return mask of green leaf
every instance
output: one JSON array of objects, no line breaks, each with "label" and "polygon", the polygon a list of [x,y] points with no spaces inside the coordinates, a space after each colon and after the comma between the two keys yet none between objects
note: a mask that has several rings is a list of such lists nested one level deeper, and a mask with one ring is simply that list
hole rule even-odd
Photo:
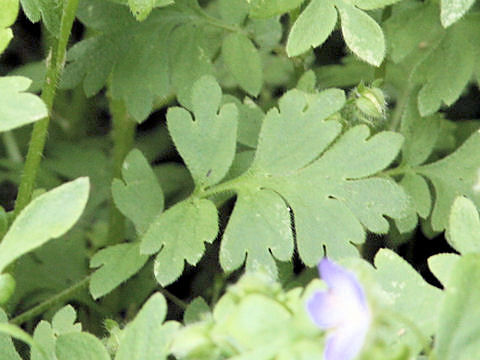
[{"label": "green leaf", "polygon": [[[434,333],[439,309],[439,302],[441,301],[443,294],[441,290],[428,284],[416,270],[402,258],[391,250],[385,249],[381,249],[375,257],[375,277],[385,293],[387,301],[391,301],[391,309],[412,321],[425,335],[429,336]],[[402,337],[408,337],[408,343],[415,344],[420,349],[423,344],[420,343],[418,337],[413,333],[411,329],[406,329],[404,323],[398,322],[391,331],[392,334],[397,334],[402,328],[405,333]],[[399,339],[396,335],[392,337]]]},{"label": "green leaf", "polygon": [[128,4],[132,12],[138,21],[142,21],[146,19],[154,7],[166,6],[175,2],[172,0],[128,0]]},{"label": "green leaf", "polygon": [[342,33],[346,43],[350,50],[360,58],[370,64],[376,66],[380,66],[385,55],[385,42],[383,32],[379,25],[368,15],[364,12],[353,6],[341,0],[336,0],[335,4],[339,12],[341,20]]},{"label": "green leaf", "polygon": [[301,14],[297,19],[294,24],[289,35],[286,47],[287,53],[290,57],[299,55],[307,51],[312,47],[314,48],[321,45],[328,37],[333,30],[337,21],[337,14],[335,9],[331,0],[312,0],[305,10]]},{"label": "green leaf", "polygon": [[15,21],[17,17],[19,8],[19,1],[17,0],[3,0],[0,4],[0,28],[5,28],[9,27],[14,24]]},{"label": "green leaf", "polygon": [[95,300],[107,294],[139,271],[148,260],[148,256],[140,254],[140,243],[126,243],[108,247],[97,252],[92,258],[90,262],[91,268],[103,266],[93,274],[89,286],[90,292]]},{"label": "green leaf", "polygon": [[402,0],[352,0],[351,3],[361,9],[366,10],[371,10],[383,8],[387,6],[392,5]]},{"label": "green leaf", "polygon": [[247,0],[250,4],[250,16],[256,18],[267,18],[272,17],[276,15],[280,15],[286,12],[288,12],[299,7],[305,0]]},{"label": "green leaf", "polygon": [[[176,32],[183,31],[181,24],[188,20],[188,15],[170,7],[156,11],[144,21],[139,24],[124,6],[101,0],[85,0],[80,2],[77,16],[86,27],[96,30],[95,35],[78,43],[69,50],[61,87],[72,88],[82,81],[85,94],[91,96],[97,93],[111,76],[112,95],[116,98],[124,101],[128,111],[136,121],[141,122],[145,120],[152,110],[154,100],[158,97],[165,98],[171,94],[171,78],[173,70],[170,65],[169,53],[172,57],[171,62],[177,61],[182,64],[187,61],[176,58],[179,46],[187,52],[192,52],[183,55],[193,61],[193,54],[201,52],[197,42],[197,49],[186,46],[198,39],[202,32],[197,29],[193,39],[186,43],[170,38],[172,28],[179,27]],[[184,69],[184,65],[175,64],[176,68]]]},{"label": "green leaf", "polygon": [[[17,352],[14,346],[13,342],[11,338],[8,334],[0,333],[0,358],[3,360],[21,360],[21,358]],[[8,319],[4,311],[0,307],[0,323],[7,323]]]},{"label": "green leaf", "polygon": [[31,22],[38,22],[41,17],[42,22],[53,36],[58,37],[60,33],[60,25],[61,17],[63,6],[63,1],[59,0],[20,0],[23,9],[26,15]]},{"label": "green leaf", "polygon": [[261,127],[265,115],[260,107],[249,98],[245,98],[243,103],[235,97],[230,95],[224,95],[222,99],[222,104],[229,103],[234,103],[239,111],[238,117],[237,140],[240,143],[252,148],[256,148]]},{"label": "green leaf", "polygon": [[188,199],[175,205],[157,217],[143,237],[140,252],[146,254],[152,254],[160,251],[155,260],[155,275],[160,284],[164,286],[173,282],[182,274],[185,260],[192,265],[196,265],[204,253],[204,242],[212,243],[218,232],[218,226],[217,211],[215,205],[209,200]]},{"label": "green leaf", "polygon": [[[294,171],[304,166],[315,159],[321,151],[339,135],[341,128],[339,123],[332,121],[321,121],[341,109],[345,102],[345,96],[343,90],[329,89],[317,95],[310,96],[297,90],[293,90],[284,95],[279,101],[279,109],[273,108],[267,114],[263,122],[254,162],[253,169],[258,169],[271,174],[281,174]],[[282,141],[278,141],[281,137]]]},{"label": "green leaf", "polygon": [[145,359],[152,360],[165,360],[170,352],[169,346],[172,338],[180,323],[172,322],[163,323],[167,310],[167,305],[163,296],[159,293],[154,293],[144,305],[133,321],[129,323],[125,329],[115,360],[141,360]]},{"label": "green leaf", "polygon": [[138,233],[144,233],[157,214],[163,211],[164,205],[164,197],[163,192],[153,171],[148,162],[139,150],[133,149],[127,156],[122,166],[122,175],[125,183],[118,179],[114,179],[112,186],[112,194],[114,202],[118,209],[128,218],[134,223]]},{"label": "green leaf", "polygon": [[244,262],[247,255],[246,267],[247,271],[263,271],[269,273],[273,279],[277,277],[276,265],[272,255],[279,260],[286,261],[290,260],[294,250],[293,236],[290,221],[290,212],[283,199],[273,191],[267,190],[254,191],[250,188],[237,192],[238,199],[223,236],[220,254],[220,264],[225,271],[232,271],[240,267]]},{"label": "green leaf", "polygon": [[56,342],[56,347],[55,345],[57,360],[110,360],[108,353],[104,346],[99,339],[89,333],[81,332],[70,332],[59,336]]},{"label": "green leaf", "polygon": [[2,273],[4,274],[0,274],[0,305],[3,305],[7,303],[7,302],[12,296],[15,290],[16,284],[15,279],[8,273]]},{"label": "green leaf", "polygon": [[[459,97],[470,79],[473,71],[475,55],[469,39],[462,30],[462,28],[453,27],[445,36],[440,44],[425,60],[419,68],[418,66],[417,73],[421,76],[426,76],[426,81],[419,93],[418,100],[418,107],[421,115],[426,116],[435,112],[441,107],[442,102],[449,106],[453,104]],[[455,76],[451,76],[450,69],[456,69]],[[457,55],[462,53],[462,57]]]},{"label": "green leaf", "polygon": [[0,28],[0,54],[5,50],[13,37],[13,33],[11,29],[9,28],[3,28],[5,29]]},{"label": "green leaf", "polygon": [[390,179],[372,177],[391,163],[397,155],[403,140],[401,135],[391,132],[383,132],[371,137],[367,126],[354,127],[336,140],[342,128],[335,120],[325,120],[343,107],[345,99],[342,91],[331,89],[318,94],[304,94],[297,90],[290,91],[279,100],[280,109],[271,109],[264,119],[256,154],[252,166],[235,184],[239,209],[235,208],[222,241],[220,256],[222,266],[230,271],[240,265],[247,252],[247,268],[262,268],[275,274],[274,264],[269,254],[271,249],[275,257],[286,258],[291,252],[292,246],[289,214],[283,200],[293,212],[297,246],[302,261],[308,265],[314,266],[323,255],[322,245],[326,245],[329,256],[338,257],[356,254],[356,249],[350,244],[363,242],[365,234],[364,227],[373,232],[384,233],[388,231],[388,223],[383,215],[398,218],[405,216],[408,200],[402,189]]},{"label": "green leaf", "polygon": [[219,12],[222,19],[230,24],[239,25],[243,23],[245,19],[248,14],[249,9],[249,5],[247,1],[243,0],[219,0],[218,2]]},{"label": "green leaf", "polygon": [[76,180],[62,185],[32,200],[28,206],[18,215],[0,244],[0,269],[2,270],[12,262],[21,256],[42,245],[50,239],[59,237],[69,230],[75,223],[83,212],[88,198],[89,188],[89,182],[88,178],[80,178]]},{"label": "green leaf", "polygon": [[8,77],[0,77],[0,131],[8,131],[39,120],[47,116],[48,112],[46,107],[42,100],[36,95],[24,92],[31,85],[31,80],[27,78],[18,76],[10,76]]},{"label": "green leaf", "polygon": [[226,174],[233,160],[236,145],[237,119],[238,113],[234,104],[226,104],[219,109],[222,94],[221,89],[213,77],[206,76],[197,81],[193,88],[192,106],[195,117],[195,122],[189,112],[184,109],[176,107],[168,109],[167,122],[169,131],[177,148],[193,177],[197,187],[204,187],[218,183]]},{"label": "green leaf", "polygon": [[471,155],[480,152],[480,132],[475,132],[464,144],[453,153],[439,161],[416,168],[416,172],[430,179],[433,184],[436,199],[431,217],[432,230],[441,231],[447,227],[451,207],[456,197],[463,195],[473,199],[478,207],[480,204],[480,200],[475,196],[473,187],[477,179],[477,172],[480,167],[480,163],[477,157]]},{"label": "green leaf", "polygon": [[52,319],[52,327],[56,334],[63,334],[73,332],[78,332],[82,331],[80,323],[75,323],[76,317],[77,317],[75,309],[71,305],[67,305],[62,308],[56,312]]},{"label": "green leaf", "polygon": [[441,309],[438,318],[438,324],[434,348],[435,358],[439,360],[461,360],[474,359],[480,352],[480,324],[478,320],[480,317],[480,308],[478,305],[480,301],[480,288],[473,283],[476,279],[480,278],[480,254],[467,254],[460,257],[455,263],[448,281],[445,285],[445,296],[441,304]]},{"label": "green leaf", "polygon": [[396,10],[384,24],[385,33],[387,38],[387,44],[389,48],[389,55],[396,64],[401,61],[411,54],[416,52],[423,53],[427,52],[438,43],[438,39],[442,37],[445,31],[442,27],[439,20],[439,12],[438,5],[430,2],[411,3],[406,6],[396,8]]},{"label": "green leaf", "polygon": [[449,225],[447,235],[447,240],[451,246],[462,254],[473,253],[480,253],[480,221],[477,208],[473,202],[467,198],[460,196],[454,200],[449,219]]},{"label": "green leaf", "polygon": [[47,321],[41,320],[36,327],[34,331],[33,338],[36,343],[40,344],[41,348],[35,347],[31,348],[31,360],[50,360],[56,358],[55,351],[55,344],[57,336],[54,332],[51,326]]},{"label": "green leaf", "polygon": [[456,262],[460,257],[459,255],[452,253],[442,253],[434,255],[428,258],[428,265],[432,272],[439,281],[444,285],[446,285],[449,279]]},{"label": "green leaf", "polygon": [[224,38],[222,48],[222,55],[226,65],[235,79],[242,88],[252,96],[257,96],[262,88],[263,76],[261,59],[258,51],[250,39],[246,36],[240,33],[231,33]]},{"label": "green leaf", "polygon": [[475,2],[475,0],[441,0],[441,21],[442,25],[446,28],[457,22],[460,18],[464,16]]},{"label": "green leaf", "polygon": [[401,128],[401,133],[405,136],[405,141],[402,150],[402,163],[414,166],[424,163],[432,153],[439,137],[441,128],[440,119],[438,115],[422,118],[417,108],[416,99],[417,92],[410,97],[404,113],[402,117]]},{"label": "green leaf", "polygon": [[201,297],[197,297],[190,302],[185,310],[183,319],[185,324],[195,323],[203,320],[206,315],[211,313],[211,309],[205,300]]},{"label": "green leaf", "polygon": [[169,43],[169,47],[166,51],[170,53],[170,61],[172,68],[171,80],[173,89],[176,91],[179,102],[187,108],[192,109],[192,99],[194,96],[192,93],[192,88],[197,80],[206,75],[212,75],[214,71],[211,58],[212,54],[208,54],[207,49],[209,35],[200,31],[198,26],[188,25],[181,27],[177,27],[171,34]]}]

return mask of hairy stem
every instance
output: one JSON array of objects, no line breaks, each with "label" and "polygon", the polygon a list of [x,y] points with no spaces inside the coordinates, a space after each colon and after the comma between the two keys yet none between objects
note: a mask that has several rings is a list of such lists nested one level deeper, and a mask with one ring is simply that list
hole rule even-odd
[{"label": "hairy stem", "polygon": [[88,285],[91,275],[90,275],[68,288],[41,303],[27,311],[10,320],[10,324],[20,325],[32,319],[41,314],[55,305],[70,299],[72,295],[83,288]]},{"label": "hairy stem", "polygon": [[[121,178],[122,165],[126,156],[133,146],[135,133],[136,124],[133,119],[129,116],[123,101],[114,99],[109,95],[109,105],[112,118],[113,157],[113,161],[112,178]],[[123,241],[125,229],[125,217],[120,213],[111,199],[110,204],[109,224],[108,233],[108,244],[115,244]]]},{"label": "hairy stem", "polygon": [[[64,66],[66,54],[66,50],[79,0],[65,0],[62,14],[59,39],[53,39],[53,45],[47,57],[47,71],[44,86],[42,90],[41,98],[45,102],[50,115],[52,111],[56,90],[57,84]],[[30,202],[42,156],[45,144],[50,118],[49,114],[47,117],[35,123],[32,133],[18,194],[15,206],[15,215],[18,215],[21,210]]]}]

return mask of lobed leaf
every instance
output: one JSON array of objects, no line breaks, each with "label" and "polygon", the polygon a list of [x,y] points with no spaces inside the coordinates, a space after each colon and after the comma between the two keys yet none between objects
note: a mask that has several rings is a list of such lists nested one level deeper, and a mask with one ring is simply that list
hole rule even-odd
[{"label": "lobed leaf", "polygon": [[236,145],[237,123],[238,112],[234,104],[226,104],[219,109],[222,94],[219,86],[213,77],[204,77],[195,83],[193,90],[192,104],[195,120],[194,122],[189,112],[181,108],[170,108],[167,114],[167,121],[168,129],[177,148],[193,177],[197,187],[203,187],[216,184],[225,176],[234,158]]},{"label": "lobed leaf", "polygon": [[93,268],[102,266],[92,276],[89,285],[89,290],[95,300],[107,294],[139,271],[144,266],[148,259],[147,255],[140,254],[140,243],[126,243],[108,247],[97,252],[90,260],[90,266]]},{"label": "lobed leaf", "polygon": [[27,78],[19,76],[10,76],[6,77],[0,77],[0,132],[11,130],[39,120],[47,116],[48,112],[46,106],[40,98],[36,95],[24,92],[30,87],[31,80]]},{"label": "lobed leaf", "polygon": [[431,217],[432,228],[437,231],[441,231],[447,227],[450,209],[456,197],[463,195],[475,200],[478,207],[478,197],[474,196],[474,192],[473,187],[477,178],[477,172],[480,167],[480,163],[479,158],[470,154],[476,154],[480,149],[480,132],[475,132],[462,146],[453,153],[446,157],[436,162],[419,167],[415,170],[420,174],[427,177],[433,184],[436,199]]},{"label": "lobed leaf", "polygon": [[83,332],[69,332],[71,333],[61,334],[56,341],[55,348],[56,356],[58,360],[110,360],[110,356],[102,343],[98,338],[91,334]]},{"label": "lobed leaf", "polygon": [[[427,57],[417,71],[422,76],[426,76],[426,81],[419,93],[418,98],[418,105],[419,111],[422,116],[430,115],[437,111],[441,106],[442,102],[449,106],[453,104],[459,97],[464,88],[470,80],[474,66],[474,51],[469,39],[461,28],[456,27],[447,32],[444,38],[434,51]],[[456,69],[454,77],[449,72],[452,67]],[[457,56],[460,52],[462,56]]]},{"label": "lobed leaf", "polygon": [[48,30],[53,36],[58,37],[60,34],[60,25],[61,17],[63,6],[63,1],[59,0],[20,0],[21,5],[24,12],[28,19],[32,22],[37,22],[41,19],[43,23]]},{"label": "lobed leaf", "polygon": [[216,238],[218,231],[218,217],[215,205],[209,200],[188,199],[175,205],[157,217],[143,236],[140,251],[144,254],[152,254],[160,251],[155,260],[154,274],[159,283],[164,286],[173,282],[183,273],[185,260],[194,266],[199,261],[203,254],[205,242],[211,243]]},{"label": "lobed leaf", "polygon": [[173,336],[179,325],[178,323],[171,321],[164,323],[167,310],[167,305],[163,296],[159,293],[155,293],[146,302],[136,316],[134,320],[129,323],[125,329],[121,342],[114,360],[141,360],[145,359],[154,360],[164,360],[168,357],[170,350],[169,346]]},{"label": "lobed leaf", "polygon": [[122,213],[134,223],[138,233],[144,233],[157,214],[163,211],[164,205],[164,194],[153,171],[148,162],[139,150],[133,149],[126,157],[122,167],[122,175],[125,183],[118,179],[114,179],[112,186],[112,194],[115,205]]},{"label": "lobed leaf", "polygon": [[368,139],[370,130],[365,126],[354,127],[339,138],[329,147],[341,130],[339,124],[333,120],[327,120],[329,116],[340,109],[345,101],[343,92],[334,89],[310,96],[293,89],[280,99],[280,111],[272,108],[264,119],[256,154],[252,165],[235,188],[237,195],[237,202],[222,241],[220,256],[222,267],[229,271],[239,267],[247,254],[247,269],[252,270],[260,268],[276,276],[276,267],[270,256],[285,259],[291,255],[293,246],[288,207],[293,213],[298,251],[302,261],[308,265],[315,265],[323,254],[322,245],[326,245],[329,256],[337,257],[356,254],[355,248],[349,243],[362,243],[365,235],[364,225],[369,231],[384,233],[388,231],[388,223],[383,215],[398,218],[403,217],[409,201],[401,188],[391,180],[370,177],[387,166],[395,159],[404,138],[400,135],[390,132],[382,132]]}]

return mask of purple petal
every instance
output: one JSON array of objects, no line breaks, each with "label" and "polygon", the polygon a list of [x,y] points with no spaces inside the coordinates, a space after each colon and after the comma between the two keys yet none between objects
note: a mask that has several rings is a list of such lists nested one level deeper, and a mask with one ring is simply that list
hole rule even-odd
[{"label": "purple petal", "polygon": [[352,299],[365,309],[367,309],[367,303],[365,294],[355,275],[351,272],[343,268],[325,257],[320,262],[318,266],[321,277],[327,284],[329,288],[333,290],[337,296],[347,299]]},{"label": "purple petal", "polygon": [[362,348],[368,331],[368,323],[356,326],[345,326],[337,329],[328,335],[326,340],[326,344],[324,352],[324,356],[325,360],[349,360],[353,359],[358,355]]},{"label": "purple petal", "polygon": [[310,317],[317,326],[323,329],[326,329],[334,327],[342,321],[343,315],[341,311],[338,307],[338,303],[335,301],[335,297],[330,293],[326,291],[319,291],[314,293],[311,298],[307,302],[307,310],[310,316]]}]

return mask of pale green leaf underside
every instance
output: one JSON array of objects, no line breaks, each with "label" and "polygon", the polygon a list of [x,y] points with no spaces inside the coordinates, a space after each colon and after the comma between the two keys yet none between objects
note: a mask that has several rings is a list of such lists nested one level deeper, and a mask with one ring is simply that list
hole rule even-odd
[{"label": "pale green leaf underside", "polygon": [[157,214],[163,211],[164,203],[164,197],[163,192],[153,171],[148,162],[139,150],[133,149],[127,156],[122,166],[122,175],[125,183],[118,179],[114,179],[112,186],[112,194],[115,204],[120,211],[135,224],[138,233],[144,233]]},{"label": "pale green leaf underside", "polygon": [[189,112],[181,108],[170,108],[167,114],[168,129],[179,152],[185,162],[195,181],[196,185],[202,187],[216,184],[225,176],[234,158],[236,146],[237,122],[238,112],[235,104],[226,104],[219,109],[222,94],[219,86],[213,77],[205,76],[195,83],[192,93],[192,103],[195,120],[193,120]]},{"label": "pale green leaf underside", "polygon": [[27,78],[18,76],[9,76],[7,77],[0,77],[0,131],[8,131],[39,120],[47,116],[48,112],[46,107],[42,100],[36,95],[24,92],[31,85],[31,80]]},{"label": "pale green leaf underside", "polygon": [[472,286],[472,280],[480,278],[480,254],[467,254],[460,257],[455,262],[448,281],[445,285],[445,296],[441,306],[439,317],[434,350],[435,358],[439,360],[466,360],[476,358],[480,352],[480,323],[478,320],[480,317],[480,287],[476,286]]},{"label": "pale green leaf underside", "polygon": [[448,27],[460,19],[463,15],[467,13],[467,12],[475,2],[475,0],[441,0],[441,21],[442,25],[446,28]]},{"label": "pale green leaf underside", "polygon": [[56,355],[58,360],[110,360],[110,356],[102,343],[98,338],[91,334],[83,332],[70,332],[59,336],[56,342],[55,348]]},{"label": "pale green leaf underside", "polygon": [[163,296],[159,293],[156,293],[149,298],[135,318],[126,328],[116,355],[114,360],[142,360],[146,359],[157,360],[163,360],[167,358],[169,351],[169,345],[171,341],[172,335],[179,326],[177,322],[168,322],[163,324],[166,315],[167,305]]},{"label": "pale green leaf underside", "polygon": [[477,208],[473,202],[467,198],[460,196],[455,199],[455,200],[451,209],[449,220],[449,225],[447,235],[447,239],[451,246],[462,254],[471,253],[480,253],[480,221]]},{"label": "pale green leaf underside", "polygon": [[194,266],[203,255],[205,242],[211,243],[216,238],[218,231],[218,218],[216,206],[209,200],[192,199],[181,202],[159,215],[149,228],[142,239],[141,252],[145,254],[152,254],[160,251],[156,258],[154,271],[157,279],[162,285],[170,284],[178,278],[183,272],[185,260]]},{"label": "pale green leaf underside", "polygon": [[340,14],[342,31],[343,36],[347,45],[358,57],[372,65],[376,66],[380,66],[385,55],[385,42],[383,32],[379,25],[368,15],[354,6],[340,0],[336,0],[336,6]]},{"label": "pale green leaf underside", "polygon": [[321,45],[328,37],[333,30],[337,20],[337,13],[331,0],[313,0],[301,14],[297,19],[291,29],[286,46],[287,53],[290,57],[299,55],[310,49]]},{"label": "pale green leaf underside", "polygon": [[140,253],[140,243],[126,243],[105,248],[96,253],[92,258],[90,264],[91,267],[102,267],[93,273],[89,286],[89,290],[95,300],[105,295],[117,287],[122,283],[138,272],[148,260],[148,256]]},{"label": "pale green leaf underside", "polygon": [[19,215],[15,220],[0,244],[0,270],[3,270],[8,265],[19,257],[40,246],[49,240],[61,236],[71,228],[79,218],[83,211],[87,202],[89,191],[89,182],[88,178],[81,178],[62,185],[34,199]]}]

